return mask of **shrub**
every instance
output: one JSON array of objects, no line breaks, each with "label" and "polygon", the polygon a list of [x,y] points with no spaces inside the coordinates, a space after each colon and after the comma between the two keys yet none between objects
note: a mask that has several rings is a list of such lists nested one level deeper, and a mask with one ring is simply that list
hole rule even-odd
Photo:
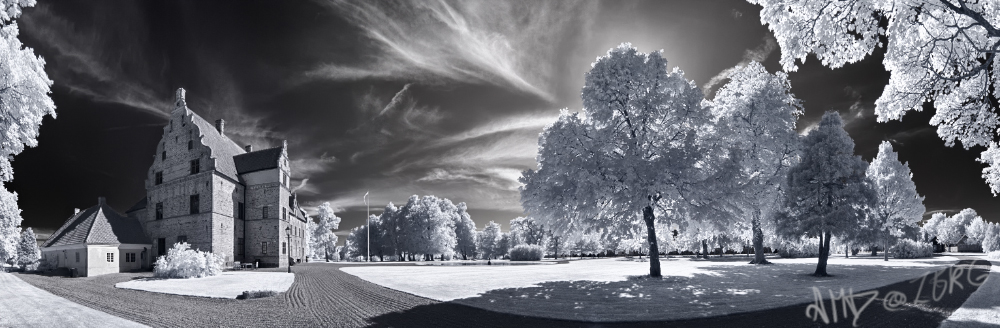
[{"label": "shrub", "polygon": [[265,290],[261,291],[257,290],[255,291],[245,291],[240,295],[237,296],[236,299],[251,299],[269,297],[277,295],[277,292],[270,290]]},{"label": "shrub", "polygon": [[799,242],[788,242],[786,241],[781,243],[780,248],[778,252],[780,257],[785,258],[795,258],[818,257],[819,253],[819,244],[818,240],[804,240]]},{"label": "shrub", "polygon": [[919,258],[930,257],[933,255],[933,245],[926,242],[915,241],[910,239],[900,239],[890,250],[892,253],[894,258],[901,259]]},{"label": "shrub", "polygon": [[535,245],[523,244],[514,247],[510,250],[509,255],[511,261],[540,261],[544,253],[544,249],[539,245]]},{"label": "shrub", "polygon": [[155,263],[154,276],[162,278],[198,278],[217,275],[221,272],[226,260],[220,255],[190,249],[190,245],[184,242],[174,244],[173,248],[169,249],[167,255],[159,257]]}]

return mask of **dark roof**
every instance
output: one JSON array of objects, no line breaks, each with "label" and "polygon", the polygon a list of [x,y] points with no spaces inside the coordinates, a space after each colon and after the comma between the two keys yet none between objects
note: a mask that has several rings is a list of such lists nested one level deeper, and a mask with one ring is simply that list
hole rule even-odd
[{"label": "dark roof", "polygon": [[202,143],[211,149],[211,157],[215,159],[216,170],[226,176],[238,181],[238,176],[236,167],[234,164],[234,156],[240,155],[246,153],[244,149],[231,140],[216,129],[214,124],[207,121],[191,110],[191,121],[198,126],[202,139]]},{"label": "dark roof", "polygon": [[42,246],[47,247],[81,244],[108,244],[112,245],[125,244],[151,244],[150,240],[145,234],[139,221],[124,216],[118,213],[104,202],[102,200],[99,204],[79,212],[70,217]]},{"label": "dark roof", "polygon": [[129,213],[143,209],[145,209],[147,205],[147,199],[144,195],[144,197],[128,209],[125,213]]},{"label": "dark roof", "polygon": [[266,149],[243,154],[235,156],[234,158],[237,174],[242,174],[257,171],[276,168],[278,167],[282,152],[282,147],[276,147],[274,148]]}]

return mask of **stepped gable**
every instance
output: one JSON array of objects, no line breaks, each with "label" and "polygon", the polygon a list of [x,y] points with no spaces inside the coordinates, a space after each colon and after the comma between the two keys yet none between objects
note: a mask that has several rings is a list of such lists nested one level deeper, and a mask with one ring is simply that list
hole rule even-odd
[{"label": "stepped gable", "polygon": [[234,159],[237,174],[244,174],[257,171],[277,168],[282,154],[283,147],[276,147],[274,148],[266,149],[243,154],[235,156]]},{"label": "stepped gable", "polygon": [[200,136],[200,142],[211,149],[211,156],[215,161],[215,170],[234,180],[239,181],[236,165],[234,163],[234,157],[246,153],[244,149],[216,129],[215,125],[207,121],[192,110],[187,110],[190,115],[190,120],[198,127]]},{"label": "stepped gable", "polygon": [[118,213],[106,203],[102,197],[97,205],[79,212],[70,217],[42,246],[49,247],[79,244],[95,244],[108,245],[131,244],[151,244],[150,240],[145,234],[138,220],[128,218]]}]

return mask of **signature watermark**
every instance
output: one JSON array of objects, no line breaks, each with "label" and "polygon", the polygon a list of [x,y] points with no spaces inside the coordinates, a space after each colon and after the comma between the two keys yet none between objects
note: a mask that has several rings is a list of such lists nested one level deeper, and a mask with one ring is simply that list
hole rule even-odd
[{"label": "signature watermark", "polygon": [[[971,286],[980,286],[985,282],[989,274],[985,273],[973,278],[972,271],[979,259],[969,264],[961,264],[934,272],[928,272],[918,278],[908,281],[912,283],[919,282],[916,293],[911,300],[905,292],[894,290],[886,292],[881,299],[883,308],[889,311],[895,311],[908,304],[916,305],[939,301],[946,295],[950,295],[956,288],[963,289],[967,286],[963,282]],[[857,321],[865,309],[879,298],[880,292],[876,290],[855,294],[852,289],[848,289],[847,294],[842,287],[837,295],[828,288],[830,309],[828,313],[820,288],[812,287],[814,298],[814,303],[807,306],[805,316],[815,321],[822,320],[824,324],[837,323],[842,314],[844,320],[848,320],[853,316],[852,326],[857,327]],[[924,291],[926,283],[930,284],[929,291]],[[840,312],[838,312],[838,301],[840,305]]]}]

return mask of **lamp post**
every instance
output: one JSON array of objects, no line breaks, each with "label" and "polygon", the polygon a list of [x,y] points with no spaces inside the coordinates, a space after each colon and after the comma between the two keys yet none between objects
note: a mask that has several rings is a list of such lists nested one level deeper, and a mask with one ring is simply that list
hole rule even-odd
[{"label": "lamp post", "polygon": [[[286,230],[286,242],[285,246],[286,254],[284,255],[288,255],[287,252],[290,248],[290,235],[291,229],[290,227],[286,227],[285,232]],[[288,267],[288,273],[292,273],[291,268],[292,264],[289,260]]]},{"label": "lamp post", "polygon": [[367,248],[366,246],[367,254],[367,261],[371,263],[370,250],[370,208],[368,200],[369,191],[367,191],[363,198],[366,204],[366,222],[367,226],[366,228],[367,238],[366,236],[367,244]]}]

